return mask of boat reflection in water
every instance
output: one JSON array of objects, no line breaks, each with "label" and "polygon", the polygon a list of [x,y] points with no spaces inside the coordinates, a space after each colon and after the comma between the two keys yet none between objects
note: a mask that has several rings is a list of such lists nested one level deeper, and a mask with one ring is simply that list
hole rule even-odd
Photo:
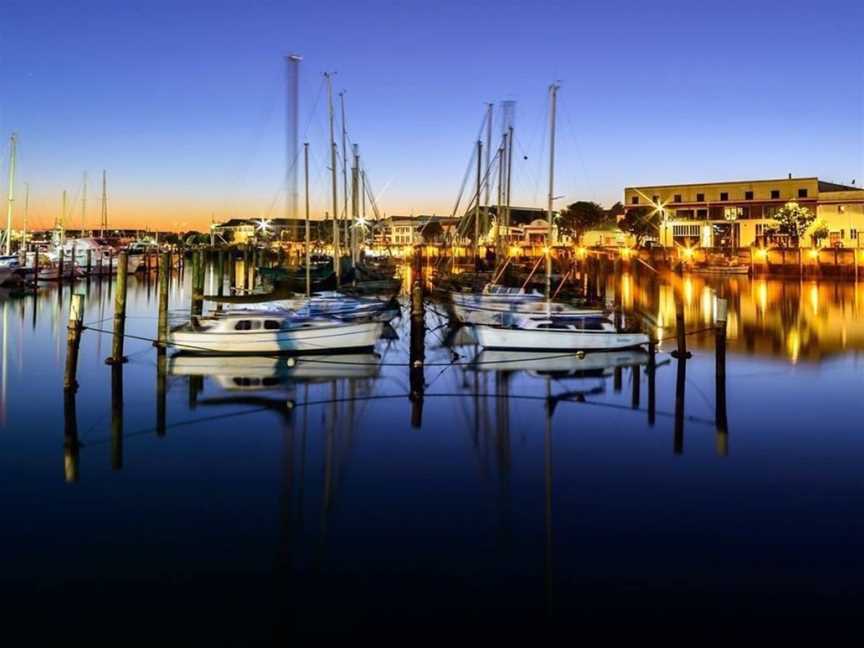
[{"label": "boat reflection in water", "polygon": [[611,377],[615,369],[644,365],[649,362],[649,354],[643,350],[631,349],[632,350],[603,351],[584,353],[558,353],[538,351],[519,351],[485,350],[475,356],[474,363],[478,370],[509,372],[521,371],[536,375],[560,378],[569,377]]},{"label": "boat reflection in water", "polygon": [[280,386],[301,383],[327,382],[332,380],[348,378],[375,378],[380,371],[380,355],[371,353],[339,354],[290,357],[270,356],[208,356],[177,354],[170,358],[169,373],[178,376],[200,376],[212,378],[225,391],[251,391],[272,389]]}]

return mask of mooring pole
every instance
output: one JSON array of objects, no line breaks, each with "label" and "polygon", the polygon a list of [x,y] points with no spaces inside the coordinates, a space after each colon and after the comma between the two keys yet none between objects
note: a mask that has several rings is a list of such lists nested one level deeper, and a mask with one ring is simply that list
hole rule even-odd
[{"label": "mooring pole", "polygon": [[676,333],[677,349],[671,353],[673,358],[686,360],[690,358],[691,354],[687,351],[686,336],[686,328],[685,319],[683,285],[680,284],[684,279],[676,278],[676,286],[674,290],[676,327]]},{"label": "mooring pole", "polygon": [[67,483],[77,482],[79,477],[79,446],[77,424],[76,401],[76,396],[74,390],[66,390],[64,393],[64,476]]},{"label": "mooring pole", "polygon": [[726,299],[717,299],[717,315],[715,325],[715,400],[716,450],[718,455],[725,457],[728,453],[728,428],[726,398],[726,343],[727,311],[728,305]]},{"label": "mooring pole", "polygon": [[159,279],[158,312],[157,344],[160,354],[164,354],[167,343],[168,331],[168,314],[169,292],[170,266],[170,253],[163,253],[160,260]]},{"label": "mooring pole", "polygon": [[192,251],[192,270],[191,283],[192,291],[190,309],[190,316],[194,317],[202,313],[198,309],[202,295],[198,292],[198,282],[200,258],[197,251]]},{"label": "mooring pole", "polygon": [[649,426],[655,425],[656,415],[656,342],[652,334],[649,338],[648,354],[649,352],[648,362],[646,371],[648,380],[648,422]]},{"label": "mooring pole", "polygon": [[121,364],[126,361],[123,355],[125,328],[127,285],[128,267],[127,254],[125,251],[120,253],[118,260],[116,293],[115,298],[115,307],[113,327],[112,356],[105,361],[109,364]]},{"label": "mooring pole", "polygon": [[165,436],[166,424],[166,390],[167,380],[166,376],[167,370],[167,357],[164,348],[160,347],[157,353],[156,403],[156,430],[157,436]]},{"label": "mooring pole", "polygon": [[122,469],[123,461],[123,369],[121,363],[114,363],[111,368],[111,429],[112,439],[111,444],[112,470],[118,470]]},{"label": "mooring pole", "polygon": [[425,359],[425,318],[423,298],[423,290],[421,281],[418,276],[413,283],[411,298],[410,363],[409,375],[410,383],[410,400],[412,404],[411,419],[412,427],[419,428],[422,424],[422,412],[425,387],[424,365]]},{"label": "mooring pole", "polygon": [[85,269],[88,282],[90,277],[92,264],[92,250],[87,248],[86,253],[86,269]]},{"label": "mooring pole", "polygon": [[[224,293],[224,269],[225,259],[224,250],[221,246],[218,251],[217,259],[216,278],[216,294],[221,297]],[[216,311],[222,311],[223,305],[221,301],[216,304]]]},{"label": "mooring pole", "polygon": [[64,391],[75,392],[78,386],[77,379],[77,367],[81,335],[83,328],[84,294],[72,294],[69,317],[67,328],[67,347],[64,377]]}]

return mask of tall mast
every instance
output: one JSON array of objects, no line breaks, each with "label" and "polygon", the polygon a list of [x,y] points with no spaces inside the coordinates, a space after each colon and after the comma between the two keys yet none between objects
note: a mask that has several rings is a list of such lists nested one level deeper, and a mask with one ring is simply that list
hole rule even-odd
[{"label": "tall mast", "polygon": [[503,213],[502,214],[503,196],[504,174],[505,170],[504,163],[504,145],[498,148],[498,177],[496,214],[495,241],[496,256],[499,263],[501,263],[503,254],[507,249],[507,238],[508,230],[504,230],[504,237],[502,240],[501,228]]},{"label": "tall mast", "polygon": [[514,136],[514,129],[512,125],[508,129],[506,141],[507,152],[506,153],[507,162],[506,179],[506,194],[505,198],[506,202],[506,224],[509,228],[510,222],[511,200],[511,188],[512,184],[511,180],[512,172],[512,156]]},{"label": "tall mast", "polygon": [[287,93],[286,118],[286,142],[287,174],[286,178],[287,188],[287,200],[286,217],[293,219],[298,218],[298,199],[299,195],[298,186],[298,170],[299,158],[298,144],[299,122],[299,85],[300,63],[303,58],[295,53],[285,57],[286,65],[286,89]]},{"label": "tall mast", "polygon": [[65,241],[65,220],[67,209],[67,191],[63,189],[62,198],[62,205],[59,223],[59,230],[60,244],[62,245]]},{"label": "tall mast", "polygon": [[334,116],[332,90],[332,79],[330,73],[325,73],[325,77],[327,81],[328,89],[329,123],[331,158],[332,199],[333,215],[333,263],[337,286],[339,285],[341,276],[340,267],[339,233],[338,220],[337,170],[337,163],[336,146],[334,132]]},{"label": "tall mast", "polygon": [[102,178],[102,186],[101,209],[101,214],[100,237],[105,237],[105,231],[108,227],[107,191],[107,186],[106,171],[103,169]]},{"label": "tall mast", "polygon": [[309,173],[309,142],[304,142],[304,171],[305,193],[305,246],[306,268],[306,296],[308,300],[311,296],[310,252],[310,220]]},{"label": "tall mast", "polygon": [[349,239],[348,228],[348,193],[347,166],[348,162],[347,155],[347,130],[345,116],[345,110],[344,91],[339,93],[341,112],[341,140],[343,163],[342,167],[343,175],[343,196],[344,210],[342,214],[344,231],[344,239],[346,245],[352,245],[352,265],[355,261],[353,255],[353,245]]},{"label": "tall mast", "polygon": [[491,175],[489,171],[490,167],[491,144],[493,113],[494,103],[487,103],[485,155],[485,167],[486,171],[485,188],[485,199],[484,204],[486,208],[487,218],[489,213],[489,209],[491,185]]},{"label": "tall mast", "polygon": [[26,258],[26,243],[28,227],[29,205],[30,188],[29,183],[25,183],[25,201],[24,205],[23,228],[21,246],[21,250],[23,250]]},{"label": "tall mast", "polygon": [[549,178],[547,216],[546,272],[545,291],[546,302],[550,301],[551,289],[552,258],[551,254],[553,242],[553,218],[554,184],[555,142],[556,111],[557,91],[559,86],[554,83],[549,87],[550,104],[549,123],[550,139]]},{"label": "tall mast", "polygon": [[87,193],[87,174],[86,170],[83,174],[82,201],[81,218],[81,232],[80,236],[83,237],[85,236],[86,223],[86,215]]},{"label": "tall mast", "polygon": [[352,256],[352,263],[356,266],[359,257],[358,242],[358,231],[357,233],[359,214],[359,148],[357,144],[353,144],[353,155],[354,161],[352,171],[352,219],[351,234]]},{"label": "tall mast", "polygon": [[12,224],[13,215],[14,195],[15,169],[16,159],[16,148],[17,138],[15,133],[11,133],[10,142],[9,185],[8,191],[6,233],[5,240],[5,254],[10,256],[11,252]]},{"label": "tall mast", "polygon": [[480,259],[479,245],[480,225],[480,201],[482,177],[482,141],[478,139],[477,144],[477,169],[475,203],[474,228],[474,256],[475,260],[474,267],[475,273],[478,271]]}]

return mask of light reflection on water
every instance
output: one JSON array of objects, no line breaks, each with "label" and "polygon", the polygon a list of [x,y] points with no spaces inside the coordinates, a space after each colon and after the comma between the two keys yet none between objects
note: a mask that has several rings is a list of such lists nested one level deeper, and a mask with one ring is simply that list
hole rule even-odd
[{"label": "light reflection on water", "polygon": [[[157,592],[161,609],[182,609],[151,621],[143,636],[160,636],[169,625],[176,636],[249,642],[284,635],[414,623],[516,630],[575,619],[600,626],[625,614],[644,623],[662,623],[686,609],[685,623],[735,619],[751,606],[769,619],[847,619],[861,596],[860,524],[862,440],[863,286],[845,283],[623,276],[619,295],[627,322],[643,316],[661,340],[653,382],[645,354],[612,354],[608,357],[480,353],[464,330],[449,331],[439,303],[427,309],[424,384],[418,399],[409,370],[410,322],[407,311],[373,353],[342,358],[217,360],[169,355],[160,373],[155,351],[146,340],[128,339],[121,384],[104,363],[109,347],[113,296],[110,283],[77,284],[88,295],[74,415],[77,442],[70,445],[61,387],[70,288],[3,299],[0,465],[7,530],[0,545],[10,560],[3,573],[10,618],[30,619],[36,609],[51,609],[60,626],[92,629],[84,611],[95,607],[106,612],[102,633],[137,625],[135,605],[150,607]],[[713,332],[693,334],[684,379],[668,353],[674,347],[675,293],[683,294],[688,330],[710,329],[719,295],[729,301],[728,431],[716,426]],[[130,280],[127,332],[145,339],[155,335],[156,284],[140,277]],[[188,284],[171,283],[172,316],[184,318]],[[606,298],[615,302],[614,281]]]}]

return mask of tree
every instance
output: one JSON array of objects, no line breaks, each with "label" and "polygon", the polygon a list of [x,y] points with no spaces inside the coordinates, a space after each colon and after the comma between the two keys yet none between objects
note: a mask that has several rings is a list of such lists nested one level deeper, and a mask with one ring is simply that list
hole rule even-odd
[{"label": "tree", "polygon": [[560,229],[569,233],[578,245],[584,233],[602,224],[606,219],[606,212],[601,206],[594,202],[582,201],[578,201],[566,207],[560,214]]},{"label": "tree", "polygon": [[645,237],[658,235],[660,230],[660,215],[658,211],[645,206],[630,209],[626,212],[624,217],[618,224],[621,230],[631,234],[635,237],[637,247],[641,245]]},{"label": "tree", "polygon": [[625,215],[626,210],[623,204],[619,200],[609,209],[607,213],[609,218],[613,221],[617,221],[618,217]]},{"label": "tree", "polygon": [[419,232],[425,243],[429,243],[439,241],[442,239],[444,232],[442,225],[436,221],[432,221],[419,228]]},{"label": "tree", "polygon": [[780,233],[795,237],[800,238],[815,219],[815,214],[806,207],[801,206],[795,202],[787,202],[773,217],[778,223]]},{"label": "tree", "polygon": [[811,232],[811,236],[813,244],[813,247],[817,247],[820,240],[828,238],[830,232],[826,222],[824,221],[819,221]]}]

